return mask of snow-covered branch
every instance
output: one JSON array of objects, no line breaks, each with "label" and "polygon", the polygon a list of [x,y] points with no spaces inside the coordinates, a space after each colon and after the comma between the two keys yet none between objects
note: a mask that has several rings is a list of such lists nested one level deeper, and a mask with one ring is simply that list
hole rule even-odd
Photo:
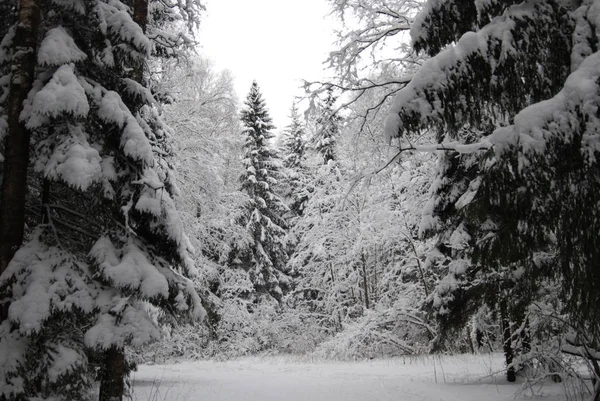
[{"label": "snow-covered branch", "polygon": [[449,152],[455,152],[464,154],[473,153],[479,151],[484,151],[489,149],[494,145],[489,140],[483,139],[482,141],[474,143],[468,144],[457,142],[449,142],[433,144],[414,145],[407,142],[401,144],[395,156],[388,161],[385,165],[375,170],[372,174],[377,174],[384,170],[393,163],[398,161],[400,156],[403,152],[410,151],[432,153],[440,151]]}]

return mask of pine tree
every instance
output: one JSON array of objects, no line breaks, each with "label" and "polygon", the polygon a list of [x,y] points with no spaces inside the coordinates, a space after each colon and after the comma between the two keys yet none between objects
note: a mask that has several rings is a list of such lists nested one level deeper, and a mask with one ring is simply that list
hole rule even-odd
[{"label": "pine tree", "polygon": [[[595,111],[600,99],[596,21],[590,18],[597,6],[594,1],[468,1],[446,0],[428,2],[415,20],[411,33],[414,48],[430,56],[406,88],[398,94],[387,122],[388,135],[402,139],[419,134],[425,129],[436,130],[439,142],[475,143],[471,149],[491,148],[487,151],[469,154],[445,154],[440,160],[437,179],[432,188],[432,197],[425,209],[421,232],[438,235],[438,251],[430,256],[430,264],[447,275],[437,286],[433,301],[443,328],[465,324],[484,304],[498,312],[503,328],[507,361],[510,365],[514,351],[512,330],[524,325],[529,305],[541,296],[547,281],[562,282],[562,299],[572,325],[598,340],[600,333],[599,291],[600,271],[596,266],[600,256],[600,240],[596,234],[600,226],[600,173],[597,162],[600,148],[597,132],[600,122]],[[514,371],[508,370],[508,379],[514,380]],[[523,340],[523,351],[528,352]]]},{"label": "pine tree", "polygon": [[244,219],[244,223],[253,240],[251,248],[240,257],[243,261],[257,292],[270,295],[279,301],[290,286],[289,278],[284,272],[287,259],[285,239],[287,224],[283,217],[287,209],[281,198],[273,191],[278,178],[281,178],[281,162],[271,148],[269,142],[273,137],[272,131],[274,127],[257,84],[253,82],[240,117],[244,126],[243,134],[245,138],[243,163],[245,170],[241,177],[242,188],[248,195],[250,199]]},{"label": "pine tree", "polygon": [[333,94],[333,90],[328,88],[325,99],[318,107],[318,116],[316,122],[316,133],[313,139],[317,151],[322,155],[324,164],[326,165],[331,161],[336,161],[336,149],[337,137],[339,134],[339,126],[341,119],[335,112],[333,108],[336,98]]},{"label": "pine tree", "polygon": [[[17,163],[33,166],[22,178],[27,193],[22,196],[25,243],[14,247],[7,267],[0,277],[0,298],[7,311],[7,319],[0,323],[0,396],[8,399],[53,398],[59,400],[87,399],[93,380],[100,380],[100,400],[121,400],[125,389],[125,379],[133,365],[124,358],[125,347],[142,345],[161,337],[157,323],[148,312],[148,302],[172,313],[201,317],[203,309],[191,281],[183,276],[194,274],[195,269],[188,255],[189,245],[172,198],[176,193],[168,161],[170,129],[163,123],[155,100],[142,82],[143,64],[159,46],[154,45],[130,14],[131,9],[119,1],[94,0],[87,2],[50,2],[36,5],[44,19],[29,44],[33,65],[30,89],[24,88],[27,101],[19,103],[20,93],[11,91],[6,100],[11,106],[19,102],[18,116],[22,131],[31,137]],[[3,57],[18,54],[14,31],[9,31],[2,41]],[[9,107],[7,148],[15,136]],[[166,2],[155,8],[153,18],[160,17],[161,10],[173,11]],[[14,168],[14,161],[7,156],[4,165],[5,173]],[[11,203],[4,200],[0,207],[10,212]],[[169,44],[167,34],[160,43]],[[94,363],[100,365],[100,372],[95,372]]]}]

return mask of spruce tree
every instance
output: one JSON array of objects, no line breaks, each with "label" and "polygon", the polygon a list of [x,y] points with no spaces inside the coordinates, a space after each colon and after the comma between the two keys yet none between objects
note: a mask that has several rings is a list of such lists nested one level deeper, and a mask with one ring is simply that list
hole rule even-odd
[{"label": "spruce tree", "polygon": [[[443,328],[464,325],[484,304],[496,311],[503,328],[507,361],[510,366],[514,351],[514,330],[525,325],[529,306],[545,294],[544,285],[549,282],[561,282],[563,302],[571,324],[598,344],[600,332],[599,285],[600,240],[597,233],[600,228],[600,180],[597,106],[600,102],[597,25],[592,16],[596,6],[594,1],[489,1],[429,0],[415,20],[411,33],[414,48],[430,56],[407,86],[397,96],[387,122],[387,135],[407,141],[427,130],[435,130],[439,142],[458,142],[476,144],[461,154],[447,153],[440,158],[436,182],[432,185],[432,197],[425,209],[421,228],[422,234],[438,236],[437,251],[429,256],[429,265],[446,276],[438,285],[432,300]],[[508,369],[508,379],[514,381],[514,370]],[[527,352],[527,341],[521,341],[522,351]],[[490,150],[470,152],[481,147]]]},{"label": "spruce tree", "polygon": [[325,101],[324,99],[318,107],[318,116],[316,121],[317,129],[315,136],[313,139],[316,150],[320,153],[323,158],[323,164],[327,165],[331,161],[336,161],[336,149],[337,137],[339,134],[339,126],[341,119],[335,112],[333,107],[335,103],[336,99],[331,88],[326,91]]},{"label": "spruce tree", "polygon": [[[100,400],[122,400],[127,375],[133,365],[124,358],[125,347],[143,345],[160,337],[160,330],[148,310],[148,302],[170,313],[201,317],[203,309],[191,281],[183,276],[194,274],[195,269],[188,254],[189,244],[173,201],[176,191],[168,159],[170,129],[162,122],[157,103],[139,75],[144,63],[162,46],[153,44],[133,16],[143,4],[137,0],[133,12],[124,2],[94,0],[85,2],[50,2],[34,5],[43,19],[27,44],[31,52],[22,52],[12,29],[3,37],[0,64],[22,62],[11,58],[27,53],[36,68],[24,68],[31,76],[32,86],[13,89],[2,100],[9,104],[6,154],[11,153],[10,144],[25,132],[31,141],[21,142],[25,150],[17,160],[18,165],[30,166],[28,175],[23,175],[22,209],[20,230],[25,235],[23,244],[13,244],[6,268],[0,276],[0,301],[6,310],[6,320],[0,322],[0,398],[75,400],[89,398],[89,390],[94,380],[100,380]],[[151,24],[172,9],[167,2],[155,6]],[[2,207],[4,220],[12,207],[4,190]],[[15,170],[15,158],[6,157],[4,172]],[[166,46],[170,36],[164,34],[161,43]],[[11,119],[16,103],[18,119]],[[19,102],[24,89],[26,102]],[[20,2],[21,10],[31,2]],[[13,68],[14,72],[21,74],[21,68]]]},{"label": "spruce tree", "polygon": [[284,132],[283,144],[284,150],[284,155],[283,159],[285,167],[293,169],[301,169],[304,165],[304,159],[306,148],[305,133],[296,104],[294,103],[290,110],[290,123],[286,128]]},{"label": "spruce tree", "polygon": [[250,199],[243,221],[253,240],[251,247],[239,256],[248,272],[258,294],[269,294],[279,301],[290,286],[289,278],[284,272],[287,259],[285,239],[287,224],[283,216],[287,209],[283,201],[274,190],[281,175],[282,164],[269,142],[273,137],[274,126],[256,82],[253,82],[240,117],[244,127],[243,134],[245,138],[243,163],[245,170],[240,178],[242,188],[248,195]]},{"label": "spruce tree", "polygon": [[283,163],[286,169],[287,178],[285,184],[285,193],[290,210],[297,216],[301,215],[305,206],[308,196],[309,190],[307,186],[307,173],[305,163],[306,144],[305,131],[299,115],[297,107],[294,103],[289,113],[291,121],[283,134]]}]

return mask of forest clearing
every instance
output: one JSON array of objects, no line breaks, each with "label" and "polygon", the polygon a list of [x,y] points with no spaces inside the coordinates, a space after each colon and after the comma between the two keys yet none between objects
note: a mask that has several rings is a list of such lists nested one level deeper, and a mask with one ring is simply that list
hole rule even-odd
[{"label": "forest clearing", "polygon": [[562,401],[566,399],[563,385],[556,383],[534,384],[530,386],[522,382],[510,384],[504,380],[502,354],[488,355],[431,356],[338,362],[327,360],[303,361],[304,357],[282,356],[250,357],[219,362],[215,361],[186,362],[173,365],[142,366],[133,376],[133,400],[212,401],[242,400],[249,401],[269,401],[273,400],[300,401],[312,400],[335,401],[395,400],[412,401],[477,401],[481,400],[500,401],[542,399],[548,401]]}]

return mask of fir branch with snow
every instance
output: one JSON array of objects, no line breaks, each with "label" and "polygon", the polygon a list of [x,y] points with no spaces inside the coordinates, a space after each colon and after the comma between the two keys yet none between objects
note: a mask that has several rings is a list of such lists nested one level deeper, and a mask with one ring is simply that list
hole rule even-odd
[{"label": "fir branch with snow", "polygon": [[594,1],[529,0],[525,1],[476,1],[430,0],[416,18],[411,33],[414,47],[431,55],[406,87],[397,94],[386,124],[387,137],[410,139],[426,130],[434,130],[439,142],[485,143],[483,151],[460,155],[446,154],[441,157],[430,200],[424,211],[421,233],[438,235],[438,249],[431,266],[447,276],[437,286],[432,303],[444,328],[463,325],[484,306],[497,311],[504,333],[509,380],[515,380],[513,329],[526,323],[527,308],[542,296],[547,282],[557,280],[563,283],[562,298],[571,323],[597,340],[600,335],[598,301],[599,276],[595,267],[599,248],[597,232],[600,222],[598,214],[598,121],[595,112],[599,99],[596,27],[598,3]]}]

